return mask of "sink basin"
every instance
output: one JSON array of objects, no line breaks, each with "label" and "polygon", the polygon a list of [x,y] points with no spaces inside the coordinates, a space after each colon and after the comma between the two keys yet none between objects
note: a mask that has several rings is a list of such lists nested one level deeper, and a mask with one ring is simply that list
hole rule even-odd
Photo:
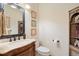
[{"label": "sink basin", "polygon": [[27,45],[33,42],[35,42],[35,40],[33,39],[22,39],[20,40],[9,42],[0,43],[0,54],[3,54],[14,49]]},{"label": "sink basin", "polygon": [[0,43],[2,43],[9,42],[9,39],[0,39]]}]

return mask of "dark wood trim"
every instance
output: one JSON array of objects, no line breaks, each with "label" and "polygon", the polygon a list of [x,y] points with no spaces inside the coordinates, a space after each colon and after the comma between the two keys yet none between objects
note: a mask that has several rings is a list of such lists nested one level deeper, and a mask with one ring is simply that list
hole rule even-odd
[{"label": "dark wood trim", "polygon": [[68,11],[70,12],[78,8],[79,8],[79,6],[76,7]]},{"label": "dark wood trim", "polygon": [[[69,15],[69,45],[70,45],[70,30],[71,30],[70,25],[70,12]],[[70,47],[70,46],[69,47],[69,56],[71,56]]]}]

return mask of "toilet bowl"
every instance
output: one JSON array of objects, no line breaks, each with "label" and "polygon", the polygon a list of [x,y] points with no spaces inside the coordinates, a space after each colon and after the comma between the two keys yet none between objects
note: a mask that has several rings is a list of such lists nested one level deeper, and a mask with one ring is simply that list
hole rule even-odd
[{"label": "toilet bowl", "polygon": [[50,52],[49,49],[43,46],[39,46],[41,47],[36,48],[36,51],[39,56],[49,56],[50,55],[49,52]]}]

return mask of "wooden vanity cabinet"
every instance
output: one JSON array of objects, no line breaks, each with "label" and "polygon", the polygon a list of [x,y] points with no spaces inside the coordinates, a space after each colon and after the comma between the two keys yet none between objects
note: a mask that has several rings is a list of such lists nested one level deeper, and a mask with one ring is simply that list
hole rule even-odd
[{"label": "wooden vanity cabinet", "polygon": [[17,48],[8,52],[4,54],[0,54],[0,55],[5,56],[35,56],[35,42],[32,43],[27,45],[19,48]]}]

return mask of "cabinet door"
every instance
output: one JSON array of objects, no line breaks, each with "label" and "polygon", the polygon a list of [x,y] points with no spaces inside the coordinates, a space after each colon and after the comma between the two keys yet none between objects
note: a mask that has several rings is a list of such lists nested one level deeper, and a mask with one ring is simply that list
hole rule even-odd
[{"label": "cabinet door", "polygon": [[30,54],[29,50],[27,50],[18,55],[19,56],[30,56]]},{"label": "cabinet door", "polygon": [[35,56],[35,47],[33,45],[29,50],[29,56]]},{"label": "cabinet door", "polygon": [[33,56],[34,55],[34,51],[33,47],[30,47],[30,48],[18,55],[19,56]]}]

